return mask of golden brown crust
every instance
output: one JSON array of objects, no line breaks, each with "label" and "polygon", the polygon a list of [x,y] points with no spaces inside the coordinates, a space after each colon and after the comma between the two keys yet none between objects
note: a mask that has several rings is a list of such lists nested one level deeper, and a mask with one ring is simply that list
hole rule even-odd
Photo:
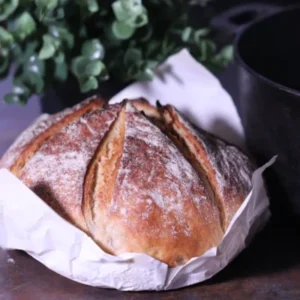
[{"label": "golden brown crust", "polygon": [[100,107],[105,103],[99,99],[95,99],[90,102],[86,105],[82,107],[70,114],[65,117],[53,125],[38,136],[32,141],[26,147],[11,167],[10,170],[14,175],[19,176],[22,169],[26,163],[44,143],[50,138],[62,130],[64,127],[80,118],[83,115]]},{"label": "golden brown crust", "polygon": [[179,114],[174,107],[167,105],[161,109],[164,120],[170,133],[174,133],[181,143],[183,143],[183,148],[187,151],[193,165],[198,171],[199,175],[203,178],[205,177],[210,185],[213,192],[216,203],[218,205],[222,218],[222,225],[225,230],[245,198],[251,190],[251,175],[254,170],[248,158],[239,150],[235,147],[226,143],[202,130],[196,128]]},{"label": "golden brown crust", "polygon": [[112,252],[109,243],[102,242],[110,239],[109,238],[110,232],[101,229],[101,237],[98,236],[99,231],[97,218],[103,214],[103,208],[108,205],[112,198],[114,190],[116,178],[118,174],[119,166],[124,144],[125,132],[125,106],[124,104],[118,116],[112,125],[110,129],[103,138],[98,147],[89,165],[86,175],[84,185],[84,193],[82,207],[83,214],[87,225],[90,232],[100,246],[108,252]]},{"label": "golden brown crust", "polygon": [[103,137],[116,117],[119,111],[119,106],[115,106],[115,110],[96,110],[90,113],[86,114],[76,121],[62,129],[61,131],[46,142],[43,145],[27,163],[22,171],[19,178],[49,205],[74,225],[87,232],[85,223],[81,209],[82,203],[84,178],[90,161]]},{"label": "golden brown crust", "polygon": [[247,156],[236,147],[227,143],[219,138],[212,135],[196,127],[185,119],[175,108],[170,105],[155,107],[150,104],[147,100],[142,99],[133,101],[133,105],[139,110],[143,111],[149,119],[153,121],[163,132],[171,138],[174,143],[185,157],[192,165],[202,179],[211,197],[215,200],[215,204],[219,207],[222,227],[225,231],[234,215],[251,189],[251,176],[254,170],[254,167]]},{"label": "golden brown crust", "polygon": [[142,98],[140,98],[136,99],[130,100],[132,105],[139,111],[144,113],[148,118],[152,119],[161,120],[161,115],[158,109],[154,106],[149,103],[146,99]]},{"label": "golden brown crust", "polygon": [[[26,163],[43,144],[46,141],[53,136],[70,123],[80,118],[84,114],[94,110],[103,106],[105,102],[99,98],[93,97],[77,105],[72,109],[68,109],[57,114],[52,116],[48,116],[38,121],[34,128],[32,128],[32,134],[29,134],[29,138],[27,139],[26,132],[23,138],[17,140],[15,145],[7,151],[8,155],[4,155],[0,163],[0,168],[3,167],[9,168],[9,169],[15,176],[19,177],[20,173],[22,169]],[[18,152],[15,158],[10,164],[10,160],[8,156],[12,156],[14,154],[11,152]]]},{"label": "golden brown crust", "polygon": [[[138,252],[150,255],[172,266],[185,263],[192,257],[199,256],[212,247],[218,245],[223,235],[218,210],[209,197],[201,180],[193,169],[167,137],[141,114],[127,102],[126,107],[125,123],[126,131],[124,143],[122,137],[124,124],[123,117],[111,129],[110,135],[104,142],[98,154],[98,167],[97,174],[94,169],[94,183],[87,186],[86,193],[91,193],[84,203],[90,207],[84,211],[89,211],[85,216],[88,226],[93,238],[105,249],[111,253],[116,254],[127,252]],[[111,179],[105,188],[102,180],[106,177]],[[111,158],[114,152],[118,153],[112,162]],[[104,150],[111,145],[110,151]]]}]

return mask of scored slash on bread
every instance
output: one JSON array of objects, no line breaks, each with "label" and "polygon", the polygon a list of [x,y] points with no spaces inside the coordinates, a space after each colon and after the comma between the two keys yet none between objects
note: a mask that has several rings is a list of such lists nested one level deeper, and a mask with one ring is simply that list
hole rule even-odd
[{"label": "scored slash on bread", "polygon": [[[46,141],[61,130],[61,129],[90,111],[94,110],[103,106],[104,105],[104,101],[98,98],[93,97],[76,106],[75,106],[73,110],[65,110],[66,114],[63,112],[56,115],[52,117],[48,118],[47,122],[41,124],[37,124],[37,128],[39,126],[44,129],[40,133],[37,129],[37,135],[22,147],[19,147],[23,145],[13,145],[14,148],[19,148],[18,156],[15,160],[10,167],[10,171],[16,176],[18,177],[22,169],[26,163],[35,153],[43,144]],[[48,128],[43,128],[48,126]],[[0,166],[1,168],[1,161]]]},{"label": "scored slash on bread", "polygon": [[[97,218],[103,207],[108,206],[113,196],[114,186],[118,172],[122,151],[124,145],[125,131],[125,115],[126,101],[122,106],[122,107],[118,116],[115,120],[110,129],[103,138],[88,168],[86,175],[84,186],[83,202],[82,207],[83,213],[89,230],[104,250],[109,251],[109,246],[106,245],[101,241],[109,238],[105,229],[102,233],[102,238],[97,238]],[[103,234],[106,234],[105,238]]]},{"label": "scored slash on bread", "polygon": [[234,146],[227,144],[219,138],[217,138],[206,132],[194,126],[181,116],[174,107],[167,105],[161,109],[163,118],[166,125],[167,129],[175,138],[183,148],[188,158],[195,167],[202,178],[210,187],[212,194],[220,210],[222,219],[222,226],[225,231],[231,220],[249,192],[249,186],[251,186],[251,175],[254,170],[250,162],[249,158]]},{"label": "scored slash on bread", "polygon": [[181,115],[173,106],[169,105],[164,106],[158,105],[157,110],[144,99],[134,100],[134,105],[141,110],[151,119],[155,118],[157,124],[164,133],[168,135],[180,150],[185,157],[193,166],[203,180],[219,208],[221,213],[221,221],[223,229],[226,230],[233,216],[249,192],[249,186],[251,186],[251,175],[254,171],[254,167],[247,156],[234,146],[209,133],[197,128]]},{"label": "scored slash on bread", "polygon": [[86,114],[80,118],[69,124],[45,143],[27,163],[21,172],[20,179],[36,193],[42,199],[62,216],[75,225],[84,231],[88,233],[85,220],[82,211],[82,199],[83,195],[84,179],[88,169],[89,162],[94,155],[99,144],[120,112],[120,105],[116,105],[109,110],[100,108]]},{"label": "scored slash on bread", "polygon": [[67,220],[90,235],[104,251],[116,255],[126,252],[145,253],[171,266],[182,265],[191,258],[201,255],[211,248],[219,244],[233,216],[251,189],[251,176],[254,169],[247,157],[238,149],[192,125],[171,105],[154,107],[146,99],[125,100],[121,103],[109,105],[98,99],[83,103],[70,111],[61,113],[56,119],[50,115],[47,125],[27,134],[27,138],[18,139],[1,160],[0,167],[7,167],[42,199]]},{"label": "scored slash on bread", "polygon": [[99,245],[108,252],[114,254],[120,254],[126,252],[139,252],[153,256],[171,266],[184,263],[193,256],[204,252],[218,243],[222,237],[223,232],[219,222],[219,213],[206,192],[201,180],[188,162],[183,158],[178,150],[164,134],[136,109],[129,102],[125,101],[118,117],[103,140],[89,168],[85,182],[83,208],[84,215],[90,234]]}]

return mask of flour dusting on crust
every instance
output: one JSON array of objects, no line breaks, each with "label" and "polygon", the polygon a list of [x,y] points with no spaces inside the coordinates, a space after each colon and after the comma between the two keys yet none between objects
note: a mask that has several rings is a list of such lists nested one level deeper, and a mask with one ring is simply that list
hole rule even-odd
[{"label": "flour dusting on crust", "polygon": [[235,146],[230,145],[221,140],[198,128],[197,128],[178,114],[180,120],[194,135],[206,150],[209,159],[213,168],[216,172],[216,177],[218,181],[218,185],[222,192],[224,198],[228,197],[229,189],[231,197],[236,197],[238,194],[247,195],[251,189],[251,180],[254,169],[248,157],[244,154]]},{"label": "flour dusting on crust", "polygon": [[72,215],[71,222],[76,216],[81,220],[81,224],[77,224],[82,228],[84,225],[81,215],[81,208],[83,189],[83,184],[88,165],[104,135],[115,118],[120,107],[116,104],[111,110],[107,111],[96,110],[83,116],[78,120],[70,124],[64,128],[57,134],[46,142],[34,156],[28,161],[23,170],[20,179],[22,180],[53,208],[59,211],[67,217]]},{"label": "flour dusting on crust", "polygon": [[[160,213],[161,224],[147,225],[149,230],[144,234],[170,235],[174,236],[182,234],[189,236],[191,235],[191,229],[186,212],[191,206],[193,213],[205,210],[210,206],[211,212],[206,214],[202,211],[203,221],[205,223],[213,222],[218,214],[214,210],[210,205],[210,200],[202,182],[192,167],[185,159],[174,145],[169,138],[164,135],[160,130],[129,105],[126,114],[126,131],[124,150],[121,161],[120,169],[117,180],[114,197],[110,209],[112,213],[118,213],[124,216],[124,222],[127,222],[127,226],[135,228],[138,227],[140,222],[147,222],[153,218],[153,213]],[[136,219],[133,215],[138,211],[140,212],[140,218]],[[195,215],[195,219],[200,216]]]},{"label": "flour dusting on crust", "polygon": [[0,168],[5,168],[9,169],[20,155],[25,148],[31,141],[53,125],[61,120],[66,116],[70,114],[79,109],[90,102],[95,99],[95,97],[91,97],[80,103],[71,108],[68,108],[54,115],[44,114],[39,117],[34,121],[32,125],[28,127],[25,131],[20,134],[15,141],[9,148],[4,155],[0,161]]},{"label": "flour dusting on crust", "polygon": [[215,193],[217,193],[221,203],[224,213],[224,226],[228,226],[235,213],[251,190],[252,184],[252,175],[254,171],[254,166],[248,157],[240,151],[237,147],[230,145],[224,141],[196,127],[189,122],[177,112],[177,115],[181,123],[193,135],[193,139],[197,140],[204,150],[205,153],[201,153],[201,159],[209,161],[210,169],[206,172],[212,172],[215,182],[214,187]]}]

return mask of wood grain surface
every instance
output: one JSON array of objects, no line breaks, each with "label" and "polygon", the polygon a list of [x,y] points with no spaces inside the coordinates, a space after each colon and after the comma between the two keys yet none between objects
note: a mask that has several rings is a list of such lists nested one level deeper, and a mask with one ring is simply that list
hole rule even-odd
[{"label": "wood grain surface", "polygon": [[18,251],[7,251],[0,250],[0,299],[10,300],[35,299],[51,300],[78,299],[122,299],[126,300],[145,299],[162,299],[166,300],[177,299],[231,299],[273,299],[300,299],[300,227],[292,223],[280,224],[270,223],[253,241],[251,245],[243,252],[226,268],[213,278],[200,284],[178,290],[165,292],[123,292],[112,290],[96,288],[82,285],[60,276],[49,270],[41,264],[30,257],[26,253]]}]

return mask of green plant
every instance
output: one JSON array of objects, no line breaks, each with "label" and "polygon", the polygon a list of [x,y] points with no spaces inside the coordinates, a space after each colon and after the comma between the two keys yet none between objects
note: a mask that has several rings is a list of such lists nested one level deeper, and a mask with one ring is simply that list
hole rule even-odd
[{"label": "green plant", "polygon": [[226,66],[232,55],[232,50],[230,46],[224,47],[219,51],[213,41],[209,36],[209,30],[205,28],[197,29],[190,27],[188,19],[188,12],[190,5],[187,0],[119,0],[115,1],[93,0],[0,0],[0,74],[4,79],[7,75],[13,62],[16,67],[14,78],[14,84],[12,92],[5,96],[5,101],[9,103],[19,103],[24,105],[32,94],[41,94],[47,89],[67,80],[69,76],[75,76],[83,93],[96,89],[100,81],[104,81],[111,77],[126,82],[137,80],[151,80],[156,66],[170,55],[185,47],[189,49],[196,59],[211,68]]}]

